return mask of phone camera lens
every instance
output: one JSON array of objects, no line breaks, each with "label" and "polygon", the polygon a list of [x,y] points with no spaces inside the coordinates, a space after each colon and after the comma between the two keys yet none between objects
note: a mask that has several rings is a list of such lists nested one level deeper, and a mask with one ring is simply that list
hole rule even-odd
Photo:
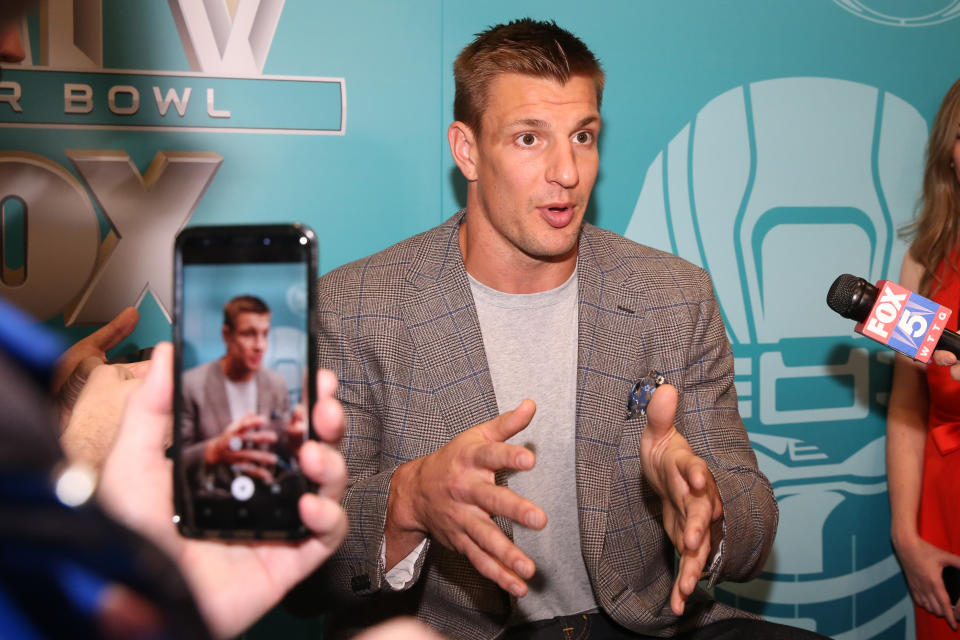
[{"label": "phone camera lens", "polygon": [[271,239],[268,237],[266,237],[262,239],[262,242],[264,246],[269,246],[271,243]]}]

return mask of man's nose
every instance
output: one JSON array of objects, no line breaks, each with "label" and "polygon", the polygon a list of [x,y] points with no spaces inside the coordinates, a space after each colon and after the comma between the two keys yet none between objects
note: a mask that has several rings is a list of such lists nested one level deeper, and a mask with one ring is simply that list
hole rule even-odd
[{"label": "man's nose", "polygon": [[0,62],[15,63],[22,62],[25,56],[25,51],[19,28],[19,21],[11,21],[0,24]]},{"label": "man's nose", "polygon": [[546,177],[547,181],[557,184],[564,188],[573,188],[579,181],[579,171],[573,146],[568,140],[552,146]]}]

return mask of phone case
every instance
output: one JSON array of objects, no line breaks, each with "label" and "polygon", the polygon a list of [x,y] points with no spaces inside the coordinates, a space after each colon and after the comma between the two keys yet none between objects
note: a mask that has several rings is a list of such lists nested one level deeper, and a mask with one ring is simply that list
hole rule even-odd
[{"label": "phone case", "polygon": [[299,519],[298,497],[317,488],[300,472],[296,451],[305,438],[313,437],[309,416],[317,396],[314,381],[316,368],[312,312],[317,271],[316,236],[303,224],[188,227],[178,235],[175,246],[174,342],[175,346],[175,424],[173,448],[176,521],[181,533],[188,537],[236,539],[298,539],[311,534]]}]

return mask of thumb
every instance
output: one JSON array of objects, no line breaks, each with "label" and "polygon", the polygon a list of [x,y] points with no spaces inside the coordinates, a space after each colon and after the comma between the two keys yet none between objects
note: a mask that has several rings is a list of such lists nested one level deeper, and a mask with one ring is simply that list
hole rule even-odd
[{"label": "thumb", "polygon": [[950,566],[960,570],[960,556],[949,552],[945,552],[945,566]]},{"label": "thumb", "polygon": [[535,403],[529,399],[524,399],[516,409],[504,413],[485,424],[485,433],[492,441],[504,442],[528,426],[537,409]]},{"label": "thumb", "polygon": [[952,352],[943,350],[935,350],[933,356],[935,363],[941,366],[951,366],[957,363],[957,357]]},{"label": "thumb", "polygon": [[674,427],[678,398],[678,393],[675,387],[669,384],[663,384],[656,389],[647,408],[648,421],[643,436],[657,440],[669,434]]},{"label": "thumb", "polygon": [[104,351],[108,350],[116,346],[124,339],[131,334],[138,324],[139,316],[137,309],[131,306],[124,309],[108,323],[90,335],[88,339],[91,345]]},{"label": "thumb", "polygon": [[172,422],[173,384],[173,353],[171,343],[164,342],[157,345],[153,352],[149,369],[141,385],[131,395],[124,414],[121,435],[124,439],[135,438],[129,442],[136,442],[138,447],[153,449],[161,449],[166,446]]}]

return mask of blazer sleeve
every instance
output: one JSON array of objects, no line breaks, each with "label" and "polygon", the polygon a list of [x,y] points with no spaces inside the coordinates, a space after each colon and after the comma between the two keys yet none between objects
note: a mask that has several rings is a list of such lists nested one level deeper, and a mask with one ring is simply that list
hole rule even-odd
[{"label": "blazer sleeve", "polygon": [[778,507],[769,481],[759,468],[739,412],[733,381],[734,376],[733,357],[709,276],[701,272],[699,314],[690,343],[679,409],[683,416],[678,425],[696,454],[705,460],[715,479],[723,505],[722,534],[722,552],[710,568],[709,585],[725,580],[745,581],[759,573],[772,548],[779,517]]},{"label": "blazer sleeve", "polygon": [[185,466],[192,474],[203,465],[204,449],[207,443],[202,438],[199,422],[199,402],[202,395],[203,378],[192,370],[184,373],[183,396],[183,403],[180,415],[180,429],[182,436],[182,458]]},{"label": "blazer sleeve", "polygon": [[[386,459],[382,450],[380,408],[374,386],[369,382],[368,367],[376,367],[378,363],[364,361],[357,346],[360,322],[346,318],[329,303],[319,302],[318,307],[318,365],[330,369],[339,377],[337,396],[343,407],[346,421],[346,431],[339,448],[347,463],[348,483],[343,504],[349,520],[349,530],[345,541],[321,571],[327,586],[340,595],[364,596],[391,589],[384,576],[384,566],[381,553],[390,485],[396,464]],[[411,586],[418,580],[430,544],[429,539],[415,565]]]}]

